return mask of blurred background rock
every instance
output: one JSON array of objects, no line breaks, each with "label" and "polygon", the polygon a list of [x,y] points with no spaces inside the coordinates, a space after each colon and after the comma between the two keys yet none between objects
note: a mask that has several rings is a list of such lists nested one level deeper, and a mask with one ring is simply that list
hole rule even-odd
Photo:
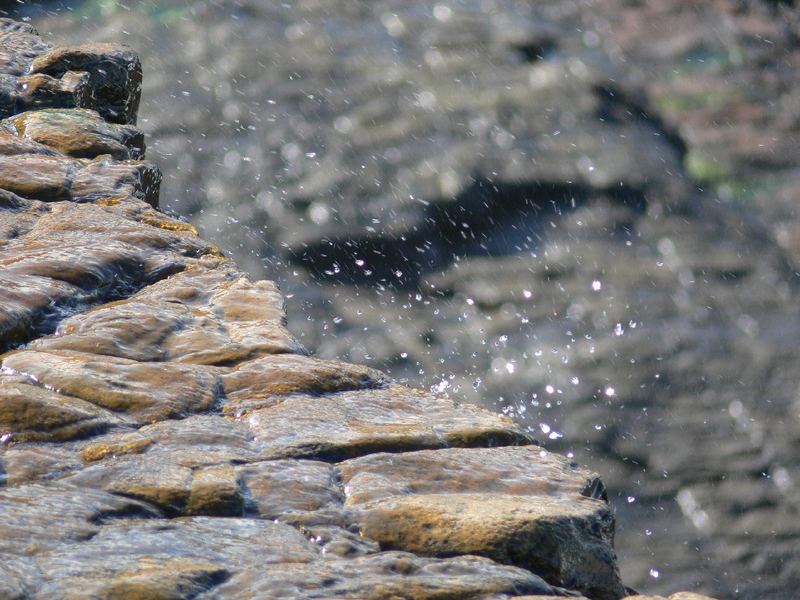
[{"label": "blurred background rock", "polygon": [[3,2],[3,10],[28,19],[54,44],[115,39],[138,50],[146,71],[139,125],[146,132],[149,155],[163,169],[162,207],[189,220],[255,276],[276,279],[287,294],[291,328],[315,354],[378,366],[399,380],[512,414],[552,448],[602,472],[618,515],[617,546],[625,581],[638,590],[656,593],[688,588],[727,598],[793,598],[800,581],[800,359],[797,263],[800,259],[800,57],[798,13],[792,2],[646,0],[458,0],[426,2],[336,0],[156,2],[151,1]]}]

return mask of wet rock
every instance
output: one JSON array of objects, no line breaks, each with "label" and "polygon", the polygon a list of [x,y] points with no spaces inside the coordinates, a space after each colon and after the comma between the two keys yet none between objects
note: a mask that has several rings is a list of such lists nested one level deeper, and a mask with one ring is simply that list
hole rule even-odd
[{"label": "wet rock", "polygon": [[85,45],[57,48],[38,55],[30,64],[29,72],[33,74],[42,74],[54,77],[62,77],[69,72],[85,72],[89,74],[89,85],[92,95],[83,106],[97,109],[104,118],[115,123],[135,123],[141,93],[142,71],[138,55],[132,50],[115,44],[85,44]]},{"label": "wet rock", "polygon": [[78,158],[94,158],[103,154],[108,154],[119,160],[143,158],[144,152],[144,137],[142,132],[134,127],[111,124],[104,120],[94,111],[83,109],[45,109],[20,114],[7,120],[3,123],[10,132],[22,138],[34,141],[50,147],[66,155]]},{"label": "wet rock", "polygon": [[258,520],[193,518],[172,521],[168,524],[154,522],[139,524],[119,523],[108,526],[86,543],[75,546],[69,556],[53,552],[38,557],[38,563],[47,578],[38,589],[40,596],[53,595],[60,596],[77,587],[100,597],[119,597],[121,593],[146,595],[157,592],[171,598],[186,597],[187,587],[197,594],[225,581],[236,567],[255,567],[255,556],[247,551],[257,539],[262,544],[258,563],[260,568],[312,561],[318,557],[318,552],[301,534],[289,526]]},{"label": "wet rock", "polygon": [[263,443],[272,457],[321,458],[327,460],[341,460],[373,452],[399,451],[452,446],[465,447],[488,445],[528,444],[534,441],[509,419],[469,405],[455,406],[453,401],[396,385],[384,389],[339,393],[322,398],[300,395],[290,396],[272,406],[251,411],[243,419],[257,440]]},{"label": "wet rock", "polygon": [[[185,363],[222,365],[233,364],[264,354],[305,352],[285,327],[282,297],[274,284],[266,281],[252,282],[228,265],[220,264],[213,268],[203,268],[201,264],[149,286],[127,299],[108,307],[102,306],[62,321],[56,331],[57,336],[33,341],[32,348],[60,349],[95,353],[140,361],[169,361]],[[168,230],[181,224],[167,221],[162,227]]]},{"label": "wet rock", "polygon": [[148,425],[131,432],[116,432],[95,438],[79,448],[81,455],[86,462],[93,462],[107,458],[143,454],[167,465],[175,464],[193,469],[221,464],[251,463],[266,459],[253,442],[253,437],[243,423],[219,416],[206,414],[193,416],[178,420],[167,420]]},{"label": "wet rock", "polygon": [[107,119],[119,123],[135,123],[141,89],[141,65],[135,53],[123,47],[111,44],[93,44],[53,49],[38,36],[32,27],[21,28],[9,20],[4,18],[0,35],[0,116],[4,117],[35,108],[70,108],[74,107],[95,108]]},{"label": "wet rock", "polygon": [[[624,594],[617,570],[613,548],[613,520],[606,504],[593,486],[596,476],[535,447],[520,448],[439,450],[400,454],[375,454],[340,464],[347,506],[359,509],[359,522],[362,535],[378,541],[382,548],[400,549],[428,555],[477,554],[526,568],[559,585],[580,591],[590,597],[617,598]],[[599,495],[594,499],[589,496],[592,491]]]},{"label": "wet rock", "polygon": [[0,428],[4,443],[10,440],[19,441],[39,440],[54,441],[65,441],[102,432],[124,421],[109,411],[78,398],[67,396],[43,386],[28,376],[7,374],[11,372],[4,369],[0,377]]},{"label": "wet rock", "polygon": [[83,466],[81,459],[78,455],[60,444],[44,443],[36,444],[30,443],[5,446],[0,457],[0,479],[3,485],[14,486],[39,481],[56,479]]},{"label": "wet rock", "polygon": [[22,556],[31,555],[62,547],[64,543],[79,543],[93,538],[100,530],[105,521],[121,518],[148,519],[160,515],[155,510],[137,501],[120,497],[97,490],[82,490],[56,483],[41,484],[37,483],[0,490],[0,533],[0,551],[3,555]]},{"label": "wet rock", "polygon": [[[97,598],[160,598],[177,600],[188,597],[194,597],[223,581],[228,577],[229,573],[215,564],[199,561],[177,558],[164,561],[147,557],[140,560],[138,564],[115,575],[109,581],[107,576],[92,576],[69,578],[63,583],[79,586],[83,593],[90,593]],[[55,592],[59,588],[50,585],[46,590]]]},{"label": "wet rock", "polygon": [[306,356],[278,354],[242,363],[221,378],[227,399],[226,412],[234,411],[239,414],[259,406],[273,404],[275,400],[293,394],[319,394],[385,387],[387,380],[384,374],[375,370],[334,361],[324,361]]},{"label": "wet rock", "polygon": [[252,593],[295,598],[320,598],[322,593],[326,598],[368,598],[372,599],[405,598],[431,599],[451,596],[468,599],[485,597],[490,594],[507,593],[514,594],[539,593],[549,597],[563,595],[539,578],[523,570],[506,567],[475,557],[462,557],[445,560],[425,559],[404,553],[386,552],[381,554],[345,561],[327,561],[321,564],[299,565],[287,572],[246,572],[235,577],[215,591],[227,597],[236,597]]},{"label": "wet rock", "polygon": [[[14,206],[0,206],[0,222],[19,222],[25,228],[8,231],[10,239],[0,246],[0,264],[3,268],[0,278],[5,287],[3,302],[0,306],[0,350],[31,338],[44,331],[51,331],[60,319],[87,306],[125,296],[147,284],[186,268],[186,255],[197,256],[211,251],[211,247],[197,239],[175,233],[164,228],[140,224],[118,216],[100,206],[59,203],[44,207],[35,202],[15,202]],[[108,240],[106,231],[116,230],[115,240]]]},{"label": "wet rock", "polygon": [[133,161],[112,163],[102,156],[92,161],[68,160],[58,156],[48,156],[37,154],[0,156],[0,187],[23,197],[35,200],[85,202],[110,197],[131,195],[156,206],[161,175],[157,168],[149,164]]},{"label": "wet rock", "polygon": [[214,374],[202,369],[186,365],[170,364],[166,365],[143,363],[94,355],[69,354],[22,351],[7,355],[2,364],[3,371],[23,375],[31,383],[57,390],[69,396],[87,401],[106,409],[127,415],[134,421],[143,423],[170,418],[176,418],[211,409],[219,400],[219,385]]},{"label": "wet rock", "polygon": [[343,494],[336,470],[330,464],[308,460],[275,460],[257,463],[237,468],[244,488],[248,491],[249,510],[255,511],[261,518],[274,519],[299,513],[312,513],[333,506],[340,506],[344,500]]},{"label": "wet rock", "polygon": [[709,597],[694,593],[688,592],[679,592],[671,595],[667,598],[663,596],[651,596],[639,595],[627,596],[624,600],[710,600]]}]

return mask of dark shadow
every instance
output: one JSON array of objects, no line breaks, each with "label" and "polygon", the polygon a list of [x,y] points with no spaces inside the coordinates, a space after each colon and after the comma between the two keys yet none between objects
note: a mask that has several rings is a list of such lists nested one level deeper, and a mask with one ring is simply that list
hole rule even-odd
[{"label": "dark shadow", "polygon": [[[586,204],[592,197],[605,196],[638,212],[646,210],[644,191],[624,186],[602,192],[577,184],[545,182],[495,182],[477,176],[471,185],[454,199],[432,201],[420,221],[426,225],[406,235],[387,239],[383,236],[356,238],[345,241],[320,240],[290,257],[293,261],[303,265],[320,281],[370,285],[381,284],[400,289],[413,289],[428,272],[446,270],[457,258],[469,256],[504,256],[537,251],[549,230],[566,214]],[[365,266],[355,263],[358,258],[365,260]]]}]

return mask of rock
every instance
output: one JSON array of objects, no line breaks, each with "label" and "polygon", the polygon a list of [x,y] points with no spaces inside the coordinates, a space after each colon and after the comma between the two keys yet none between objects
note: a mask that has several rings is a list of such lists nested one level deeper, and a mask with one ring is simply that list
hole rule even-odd
[{"label": "rock", "polygon": [[395,385],[385,389],[340,393],[321,399],[304,395],[290,396],[275,405],[250,412],[243,418],[258,442],[263,442],[271,457],[321,458],[327,460],[341,460],[375,452],[395,452],[427,448],[440,448],[449,446],[466,447],[486,445],[531,444],[533,440],[508,419],[468,405],[456,406],[449,400]]},{"label": "rock", "polygon": [[11,133],[50,147],[66,155],[78,158],[95,158],[106,153],[119,160],[143,158],[144,152],[144,137],[142,132],[134,127],[112,124],[105,121],[94,111],[82,109],[44,109],[20,114],[5,121],[6,127]]},{"label": "rock", "polygon": [[509,447],[495,450],[471,449],[425,451],[403,454],[375,454],[343,463],[340,467],[348,506],[358,509],[361,535],[378,541],[382,548],[406,550],[427,555],[477,554],[526,568],[559,585],[580,591],[592,598],[619,598],[624,592],[617,570],[613,548],[613,521],[605,501],[588,497],[595,489],[596,476],[534,447]]},{"label": "rock", "polygon": [[221,378],[229,402],[227,411],[235,410],[238,414],[263,404],[268,405],[274,403],[274,399],[296,394],[321,394],[384,387],[387,381],[384,375],[378,371],[334,361],[324,361],[300,355],[285,355],[278,354],[242,363]]},{"label": "rock", "polygon": [[240,574],[215,591],[227,597],[237,597],[254,593],[263,595],[271,594],[276,597],[317,598],[323,588],[326,598],[385,598],[410,597],[428,600],[448,595],[466,599],[484,598],[493,594],[539,593],[549,597],[564,595],[535,576],[520,569],[504,567],[477,557],[461,557],[444,560],[426,559],[403,553],[386,552],[381,554],[345,561],[330,561],[320,565],[297,565],[290,571],[282,575],[269,571],[263,572],[253,571]]},{"label": "rock", "polygon": [[218,402],[219,386],[213,373],[189,365],[140,363],[107,357],[98,360],[98,355],[54,354],[41,352],[21,351],[7,356],[1,365],[4,371],[23,375],[32,383],[58,390],[69,396],[82,399],[107,409],[130,416],[132,420],[143,423],[170,418],[179,418],[195,412],[208,411]]},{"label": "rock", "polygon": [[103,156],[92,161],[66,160],[57,156],[44,156],[39,154],[0,156],[0,184],[6,190],[34,200],[85,202],[106,197],[131,196],[142,199],[152,205],[156,203],[161,176],[158,170],[151,165],[134,161],[111,163]]},{"label": "rock", "polygon": [[[157,282],[111,307],[98,307],[62,321],[56,331],[57,337],[35,340],[30,347],[91,352],[139,361],[170,361],[195,364],[233,364],[264,354],[305,352],[284,326],[283,300],[274,284],[264,281],[252,282],[224,264],[212,269],[190,268],[162,282]],[[163,228],[168,230],[174,226],[168,221]]]},{"label": "rock", "polygon": [[157,512],[143,503],[95,490],[83,490],[57,483],[37,483],[18,486],[0,491],[0,504],[1,526],[0,552],[4,556],[25,557],[60,548],[66,543],[80,543],[94,537],[101,529],[105,521],[112,521],[119,518],[135,519],[148,519],[158,516]]},{"label": "rock", "polygon": [[60,78],[70,72],[89,72],[89,86],[92,95],[84,106],[97,109],[104,118],[115,123],[135,123],[141,93],[142,71],[138,55],[130,49],[115,44],[85,44],[85,45],[57,48],[40,54],[30,63],[29,72],[33,74],[42,74]]},{"label": "rock", "polygon": [[709,597],[694,593],[688,592],[680,592],[671,595],[667,598],[663,596],[651,596],[639,595],[627,596],[624,600],[711,600]]},{"label": "rock", "polygon": [[41,386],[24,375],[12,375],[3,373],[0,377],[0,430],[4,441],[26,441],[31,440],[64,441],[102,432],[122,422],[122,420],[111,412],[75,397],[66,396]]},{"label": "rock", "polygon": [[[197,239],[178,234],[167,229],[133,222],[99,206],[91,204],[79,205],[67,202],[48,206],[17,200],[14,206],[0,207],[0,222],[24,223],[24,230],[10,231],[9,239],[0,248],[0,265],[4,266],[0,278],[7,291],[0,309],[0,349],[25,341],[45,331],[51,331],[60,319],[89,305],[126,296],[143,286],[186,268],[185,256],[197,256],[211,251],[211,247]],[[118,234],[113,241],[107,240],[105,232],[115,230]]]},{"label": "rock", "polygon": [[323,462],[306,460],[271,460],[252,464],[237,468],[243,487],[249,491],[249,497],[252,505],[248,507],[262,518],[275,519],[300,513],[313,513],[331,507],[340,507],[344,502],[343,491],[338,480],[339,473],[332,465]]},{"label": "rock", "polygon": [[2,46],[0,63],[0,117],[5,117],[35,108],[95,108],[107,119],[117,123],[134,123],[138,108],[142,81],[141,65],[135,53],[123,47],[111,44],[89,44],[53,50],[37,36],[33,28],[20,30],[16,24],[3,18],[0,35]]}]

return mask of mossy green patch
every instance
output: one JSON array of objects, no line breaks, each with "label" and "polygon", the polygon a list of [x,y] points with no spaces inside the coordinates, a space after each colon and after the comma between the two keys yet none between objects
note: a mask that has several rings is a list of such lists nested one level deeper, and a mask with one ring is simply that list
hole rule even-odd
[{"label": "mossy green patch", "polygon": [[163,25],[169,25],[178,20],[188,17],[192,8],[188,6],[166,6],[158,2],[138,2],[129,4],[115,0],[87,0],[75,7],[75,15],[87,20],[108,16],[120,11],[127,11],[138,12]]},{"label": "mossy green patch", "polygon": [[715,159],[708,157],[700,151],[696,149],[690,149],[687,153],[684,159],[684,167],[691,177],[700,182],[712,184],[721,184],[729,181],[731,177],[727,169]]}]

